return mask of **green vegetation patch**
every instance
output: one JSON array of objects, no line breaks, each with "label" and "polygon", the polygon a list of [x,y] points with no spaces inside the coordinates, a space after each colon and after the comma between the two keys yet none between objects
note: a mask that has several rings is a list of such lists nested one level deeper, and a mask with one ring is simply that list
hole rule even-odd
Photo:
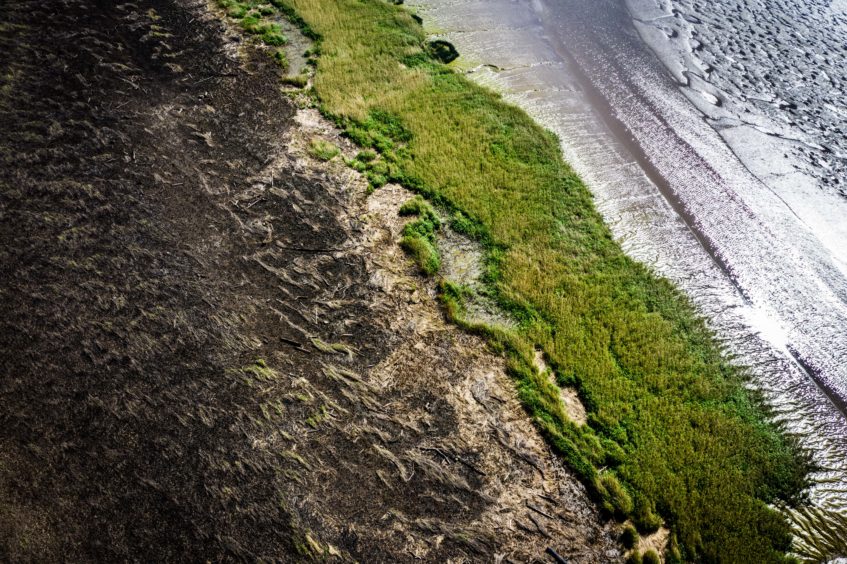
[{"label": "green vegetation patch", "polygon": [[661,564],[661,560],[659,556],[655,550],[651,549],[645,552],[642,556],[642,564]]},{"label": "green vegetation patch", "polygon": [[402,233],[401,246],[410,254],[424,274],[433,275],[440,269],[440,257],[436,245],[436,233],[441,225],[440,219],[430,204],[420,196],[416,197],[402,205],[399,211],[401,216],[416,215],[417,219],[405,225]]},{"label": "green vegetation patch", "polygon": [[[283,46],[289,41],[282,31],[280,25],[271,19],[278,16],[277,10],[269,2],[252,0],[241,1],[235,0],[217,0],[217,4],[226,11],[227,15],[236,20],[245,32],[258,37],[260,41],[270,46]],[[273,55],[279,63],[279,50]]]},{"label": "green vegetation patch", "polygon": [[623,546],[627,549],[631,549],[635,547],[638,543],[640,538],[638,533],[636,529],[631,525],[627,525],[623,530],[620,539]]},{"label": "green vegetation patch", "polygon": [[329,142],[316,138],[310,142],[309,151],[310,155],[322,161],[329,161],[331,160],[340,154],[340,149],[335,145]]},{"label": "green vegetation patch", "polygon": [[289,76],[283,77],[282,82],[283,84],[297,88],[302,88],[306,86],[308,82],[308,76],[304,74],[300,74],[295,76]]},{"label": "green vegetation patch", "polygon": [[273,59],[283,70],[287,70],[289,66],[289,62],[286,54],[283,49],[277,49],[273,54]]},{"label": "green vegetation patch", "polygon": [[[498,350],[504,351],[521,399],[543,434],[586,485],[600,506],[620,519],[630,517],[641,531],[655,530],[664,518],[683,559],[710,562],[783,562],[790,543],[789,524],[769,504],[798,504],[807,479],[808,461],[766,418],[759,399],[744,389],[744,375],[726,361],[713,337],[679,290],[624,254],[594,207],[589,190],[563,160],[557,139],[499,96],[466,80],[435,59],[419,25],[406,10],[381,0],[273,0],[278,8],[321,41],[313,88],[323,111],[369,154],[354,160],[376,185],[385,180],[397,181],[450,212],[454,222],[486,247],[488,293],[518,324],[515,330],[476,325],[471,328],[487,335]],[[435,272],[438,266],[434,237],[439,224],[416,202],[407,209],[418,216],[404,231],[404,245],[425,272]],[[564,414],[556,386],[535,368],[532,357],[541,349],[560,384],[575,385],[589,414],[588,425],[577,427]],[[461,290],[454,287],[445,302],[461,324]]]},{"label": "green vegetation patch", "polygon": [[380,128],[366,129],[354,126],[348,133],[358,144],[367,147],[378,147],[376,150],[366,149],[359,152],[355,158],[347,162],[349,166],[364,174],[368,180],[371,190],[381,187],[391,180],[400,181],[402,177],[396,164],[398,159],[395,149],[394,141],[383,133]]}]

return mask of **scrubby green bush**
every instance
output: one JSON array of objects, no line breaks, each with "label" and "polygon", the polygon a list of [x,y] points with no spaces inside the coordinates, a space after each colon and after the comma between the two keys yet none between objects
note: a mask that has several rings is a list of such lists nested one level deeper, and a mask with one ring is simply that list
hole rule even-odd
[{"label": "scrubby green bush", "polygon": [[373,161],[378,156],[375,152],[371,150],[366,149],[359,152],[356,156],[356,160],[357,160],[363,163],[368,163]]},{"label": "scrubby green bush", "polygon": [[634,509],[632,515],[632,520],[636,528],[643,533],[651,533],[657,531],[662,524],[662,520],[655,512],[655,507],[652,501],[641,493],[634,496]]},{"label": "scrubby green bush", "polygon": [[671,534],[665,553],[665,564],[681,564],[684,562],[675,534]]},{"label": "scrubby green bush", "polygon": [[250,8],[247,4],[233,0],[218,0],[218,4],[225,9],[228,16],[238,19],[243,18],[248,12]]},{"label": "scrubby green bush", "polygon": [[369,185],[373,188],[379,188],[385,185],[388,181],[388,177],[372,170],[366,170],[365,175],[369,182]]},{"label": "scrubby green bush", "polygon": [[252,34],[256,34],[261,33],[262,19],[259,13],[245,13],[245,15],[241,17],[240,24],[243,30]]},{"label": "scrubby green bush", "polygon": [[440,219],[430,204],[420,197],[416,196],[402,205],[398,213],[402,216],[416,215],[417,219],[405,225],[402,234],[401,245],[414,259],[424,273],[428,275],[435,274],[440,268],[440,258],[435,243],[435,234],[441,225]]},{"label": "scrubby green bush", "polygon": [[431,222],[434,228],[440,226],[440,220],[434,210],[430,203],[418,195],[402,204],[399,210],[399,215],[404,216],[414,215]]},{"label": "scrubby green bush", "polygon": [[234,0],[217,0],[218,5],[226,10],[228,16],[237,20],[241,28],[247,33],[258,36],[263,43],[272,46],[281,46],[287,43],[287,39],[283,33],[279,24],[270,20],[269,17],[275,15],[275,10],[266,4],[255,0],[248,0],[241,2]]},{"label": "scrubby green bush", "polygon": [[261,40],[268,45],[275,46],[280,46],[285,45],[288,41],[287,37],[282,32],[278,25],[279,24],[266,24],[262,29],[260,35]]}]

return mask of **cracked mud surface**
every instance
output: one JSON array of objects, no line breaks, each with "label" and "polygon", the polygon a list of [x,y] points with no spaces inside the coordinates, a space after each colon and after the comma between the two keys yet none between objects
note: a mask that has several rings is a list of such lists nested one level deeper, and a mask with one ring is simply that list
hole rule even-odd
[{"label": "cracked mud surface", "polygon": [[203,2],[144,1],[116,5],[88,0],[9,2],[0,7],[0,123],[0,557],[2,561],[296,560],[317,557],[348,561],[533,561],[549,546],[576,563],[620,559],[610,525],[604,525],[579,484],[550,454],[521,409],[500,361],[478,340],[446,324],[433,299],[433,284],[419,278],[396,244],[402,224],[396,211],[409,194],[391,185],[366,199],[364,182],[337,160],[323,165],[306,157],[309,140],[318,135],[353,151],[313,110],[298,110],[278,91],[278,69],[247,44],[234,42]]}]

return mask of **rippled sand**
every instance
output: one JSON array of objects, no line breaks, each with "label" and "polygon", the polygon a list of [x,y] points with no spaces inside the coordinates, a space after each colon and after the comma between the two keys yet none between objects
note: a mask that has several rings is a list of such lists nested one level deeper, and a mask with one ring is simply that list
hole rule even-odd
[{"label": "rippled sand", "polygon": [[[847,429],[842,411],[847,397],[847,265],[847,229],[845,201],[833,187],[804,174],[802,159],[768,148],[758,155],[762,134],[783,144],[785,137],[774,137],[761,123],[729,122],[730,96],[685,74],[668,72],[641,38],[646,26],[655,29],[656,21],[676,18],[694,26],[682,15],[664,18],[660,10],[673,8],[653,0],[639,2],[637,17],[647,22],[637,30],[622,0],[485,0],[410,0],[430,32],[454,42],[462,56],[454,64],[475,80],[499,91],[561,137],[565,157],[586,180],[604,217],[629,253],[682,286],[741,362],[752,366],[753,385],[765,393],[780,420],[801,437],[825,470],[816,475],[815,500],[836,506],[847,507]],[[674,52],[674,29],[663,32],[667,64]]]},{"label": "rippled sand", "polygon": [[747,125],[763,134],[774,136],[785,142],[780,146],[800,163],[792,163],[792,168],[815,179],[824,191],[847,196],[847,108],[843,97],[847,86],[847,2],[824,0],[801,2],[781,0],[724,0],[706,3],[689,0],[627,0],[639,31],[681,83],[685,84],[707,104],[697,104],[708,115],[728,127]]}]

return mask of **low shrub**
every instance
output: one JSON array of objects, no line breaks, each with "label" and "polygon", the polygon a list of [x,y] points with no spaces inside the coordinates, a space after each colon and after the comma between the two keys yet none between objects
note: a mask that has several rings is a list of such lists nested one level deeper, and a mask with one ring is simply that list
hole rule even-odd
[{"label": "low shrub", "polygon": [[404,216],[408,216],[415,215],[430,222],[434,229],[440,226],[440,220],[434,210],[430,203],[418,195],[404,203],[399,210],[399,215]]},{"label": "low shrub", "polygon": [[440,268],[440,258],[435,243],[435,233],[440,228],[441,222],[431,205],[420,196],[416,196],[402,205],[399,211],[400,216],[416,215],[417,219],[405,225],[402,234],[401,246],[413,257],[423,273],[433,276]]},{"label": "low shrub", "polygon": [[377,158],[377,154],[371,150],[366,149],[361,151],[357,154],[355,158],[359,161],[363,163],[368,163],[372,161]]},{"label": "low shrub", "polygon": [[634,496],[634,509],[631,517],[636,528],[643,533],[651,533],[656,531],[662,524],[662,520],[655,512],[655,507],[652,501],[643,495],[638,494]]},{"label": "low shrub", "polygon": [[264,26],[260,34],[260,39],[268,45],[275,46],[280,46],[285,45],[288,41],[287,37],[282,32],[277,23]]}]

